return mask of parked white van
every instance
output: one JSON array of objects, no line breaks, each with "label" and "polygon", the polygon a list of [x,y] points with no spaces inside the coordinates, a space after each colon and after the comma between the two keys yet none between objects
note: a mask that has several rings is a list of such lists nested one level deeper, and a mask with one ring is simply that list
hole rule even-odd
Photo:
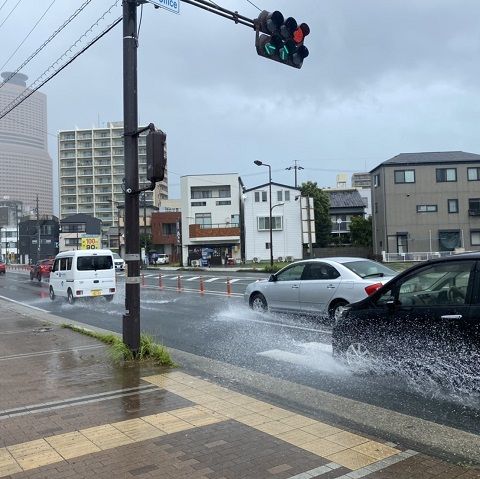
[{"label": "parked white van", "polygon": [[107,301],[111,301],[116,291],[116,282],[113,255],[111,251],[99,249],[100,250],[87,250],[65,251],[57,255],[50,275],[49,295],[51,300],[54,300],[56,296],[61,296],[66,297],[69,303],[73,304],[77,298],[86,297],[105,296]]}]

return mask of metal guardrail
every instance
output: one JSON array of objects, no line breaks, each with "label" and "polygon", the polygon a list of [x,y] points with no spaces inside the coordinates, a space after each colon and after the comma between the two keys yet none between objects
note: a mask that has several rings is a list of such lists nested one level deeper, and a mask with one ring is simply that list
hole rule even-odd
[{"label": "metal guardrail", "polygon": [[441,251],[439,252],[419,252],[397,253],[390,253],[382,252],[382,256],[383,262],[415,262],[424,261],[437,258],[450,256],[456,254],[454,251]]}]

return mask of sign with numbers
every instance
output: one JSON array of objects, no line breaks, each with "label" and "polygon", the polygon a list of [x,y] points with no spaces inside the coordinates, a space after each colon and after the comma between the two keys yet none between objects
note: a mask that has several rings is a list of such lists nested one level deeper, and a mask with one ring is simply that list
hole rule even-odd
[{"label": "sign with numbers", "polygon": [[100,237],[96,236],[94,237],[82,237],[81,240],[80,245],[80,249],[84,250],[95,249],[99,249],[100,247]]}]

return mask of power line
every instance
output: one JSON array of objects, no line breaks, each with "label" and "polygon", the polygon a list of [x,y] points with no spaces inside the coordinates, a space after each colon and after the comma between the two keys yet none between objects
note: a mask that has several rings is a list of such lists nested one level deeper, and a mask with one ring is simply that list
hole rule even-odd
[{"label": "power line", "polygon": [[246,0],[246,1],[257,9],[257,10],[262,11],[260,8],[251,1],[250,0]]},{"label": "power line", "polygon": [[25,42],[38,25],[48,12],[55,2],[57,0],[53,0],[42,15],[22,41],[10,56],[0,68],[0,70],[4,70],[2,69],[7,65],[10,60],[21,47]]},{"label": "power line", "polygon": [[18,2],[16,4],[3,21],[0,25],[0,29],[8,19],[10,16],[15,10],[21,1],[22,0],[18,0]]},{"label": "power line", "polygon": [[0,6],[0,12],[2,10],[5,5],[8,1],[9,0],[4,0],[3,4]]},{"label": "power line", "polygon": [[[18,99],[22,96],[22,94],[6,107],[7,112],[5,110],[0,113],[0,120],[17,107],[22,103],[34,93],[52,79],[65,68],[93,45],[111,30],[119,23],[122,21],[122,17],[119,17],[109,26],[89,43],[81,50],[71,58],[63,65],[55,71],[35,88],[27,91],[30,92],[21,99]],[[40,79],[45,73],[49,71],[51,67],[39,77]],[[13,106],[12,103],[16,103]]]},{"label": "power line", "polygon": [[65,27],[75,19],[92,0],[86,0],[58,29],[33,53],[9,76],[0,84],[0,88],[1,88],[35,57],[42,50],[62,31]]}]

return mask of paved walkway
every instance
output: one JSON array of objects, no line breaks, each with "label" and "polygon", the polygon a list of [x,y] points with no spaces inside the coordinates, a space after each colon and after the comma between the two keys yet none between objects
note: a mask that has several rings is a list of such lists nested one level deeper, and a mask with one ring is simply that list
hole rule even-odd
[{"label": "paved walkway", "polygon": [[170,370],[144,367],[116,367],[110,362],[105,347],[95,340],[61,327],[58,323],[44,320],[47,316],[0,300],[0,434],[0,477],[23,478],[130,478],[249,479],[276,478],[280,479],[337,478],[401,479],[406,478],[467,479],[480,478],[480,469],[448,463],[396,444],[311,417],[220,385],[208,377],[201,377],[178,368]]}]

